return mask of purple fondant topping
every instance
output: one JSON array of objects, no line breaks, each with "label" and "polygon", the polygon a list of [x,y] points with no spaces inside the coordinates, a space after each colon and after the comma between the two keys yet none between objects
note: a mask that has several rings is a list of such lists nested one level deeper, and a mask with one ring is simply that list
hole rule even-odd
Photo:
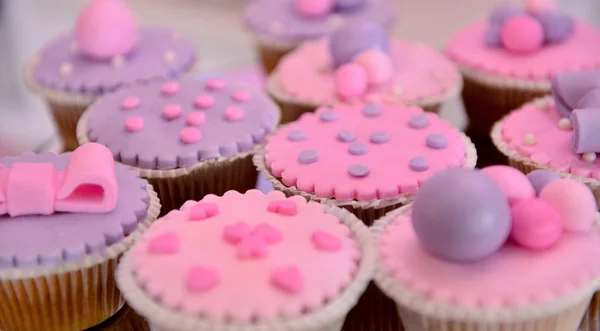
[{"label": "purple fondant topping", "polygon": [[314,150],[304,150],[299,153],[298,157],[298,161],[302,164],[310,164],[315,162],[319,160],[319,155],[318,151]]},{"label": "purple fondant topping", "polygon": [[486,46],[492,48],[498,48],[502,46],[503,45],[502,40],[501,34],[502,26],[498,24],[490,24],[484,33],[483,37],[483,41]]},{"label": "purple fondant topping", "polygon": [[409,168],[414,171],[419,172],[426,171],[428,168],[428,160],[423,157],[419,156],[417,157],[413,157],[409,162]]},{"label": "purple fondant topping", "polygon": [[338,132],[337,136],[337,140],[343,142],[351,142],[355,140],[355,135],[352,131],[346,130],[342,130]]},{"label": "purple fondant topping", "polygon": [[[63,261],[78,262],[84,259],[87,254],[103,251],[110,245],[122,240],[127,235],[137,229],[138,222],[146,218],[148,208],[149,198],[146,188],[147,182],[139,178],[136,172],[121,165],[116,165],[115,172],[118,188],[118,199],[115,209],[107,213],[57,213],[50,215],[33,215],[13,217],[6,215],[0,216],[0,269],[15,267],[55,266]],[[68,163],[70,153],[59,155],[51,153],[44,153],[37,155],[29,153],[18,157],[7,157],[0,160],[0,164],[10,168],[14,162],[49,162],[55,165],[57,170],[64,170]]]},{"label": "purple fondant topping", "polygon": [[298,142],[301,141],[305,141],[307,138],[307,134],[305,131],[299,130],[292,130],[288,132],[287,139],[290,141]]},{"label": "purple fondant topping", "polygon": [[[223,110],[237,103],[230,98],[231,94],[240,89],[241,85],[228,83],[223,89],[207,91],[215,100],[215,106],[201,111],[205,114],[205,122],[197,126],[203,137],[193,144],[185,144],[180,141],[179,134],[187,126],[186,119],[187,115],[197,110],[194,105],[194,101],[199,92],[204,90],[205,81],[200,80],[196,81],[189,80],[181,82],[177,95],[165,96],[160,93],[161,83],[139,85],[122,89],[114,93],[105,95],[94,107],[87,121],[89,140],[108,146],[117,160],[125,164],[146,169],[168,169],[188,167],[200,162],[220,157],[227,157],[250,151],[257,144],[261,143],[267,134],[274,130],[278,117],[277,105],[261,93],[244,88],[252,95],[244,104],[245,117],[238,121],[227,121],[223,115]],[[120,102],[126,95],[137,95],[147,106],[135,110],[135,115],[144,118],[144,130],[131,134],[113,123],[123,123],[130,112],[124,112],[119,109]],[[163,120],[160,115],[162,108],[169,103],[177,103],[181,105],[182,116],[168,122]]]},{"label": "purple fondant topping", "polygon": [[388,133],[384,131],[377,131],[379,132],[375,132],[370,135],[370,141],[375,144],[382,144],[388,142],[390,138]]},{"label": "purple fondant topping", "polygon": [[589,152],[600,153],[600,105],[597,106],[593,108],[577,109],[571,113],[571,121],[573,125],[572,146],[574,153],[585,153]]},{"label": "purple fondant topping", "polygon": [[418,115],[414,115],[410,118],[408,123],[409,127],[416,129],[421,129],[427,127],[429,124],[429,119],[426,114],[416,114]]},{"label": "purple fondant topping", "polygon": [[338,115],[337,114],[334,110],[330,109],[329,109],[322,111],[319,116],[320,120],[323,122],[332,122],[337,120],[338,119]]},{"label": "purple fondant topping", "polygon": [[386,30],[382,27],[372,22],[365,21],[359,23],[349,24],[345,24],[333,32],[329,37],[329,50],[335,66],[339,66],[352,61],[354,57],[365,50],[376,49],[387,52],[389,48],[390,39]]},{"label": "purple fondant topping", "polygon": [[362,111],[365,116],[370,117],[374,117],[378,116],[382,113],[382,109],[379,105],[373,104],[368,104],[364,106]]},{"label": "purple fondant topping", "polygon": [[363,155],[367,153],[368,152],[368,148],[366,144],[359,142],[354,142],[350,144],[348,148],[349,153],[353,155]]},{"label": "purple fondant topping", "polygon": [[491,24],[501,25],[505,23],[509,19],[515,16],[520,15],[526,13],[523,7],[518,5],[508,3],[510,4],[503,4],[494,9],[489,19]]},{"label": "purple fondant topping", "polygon": [[[40,61],[33,71],[33,77],[38,84],[50,89],[87,95],[94,97],[117,89],[123,86],[136,83],[177,78],[189,72],[196,63],[196,46],[182,38],[174,38],[174,32],[169,29],[152,27],[147,27],[139,29],[139,40],[134,50],[124,57],[124,64],[115,67],[110,60],[102,61],[94,60],[77,52],[72,52],[71,47],[75,39],[70,34],[54,40],[45,46],[40,53]],[[64,62],[72,65],[72,72],[67,75],[62,75],[59,69]],[[166,51],[171,51],[175,56],[173,60],[168,62],[163,58]]]},{"label": "purple fondant topping", "polygon": [[574,21],[572,17],[563,12],[552,10],[547,10],[536,14],[535,17],[539,22],[543,28],[545,40],[546,43],[557,43],[566,40],[572,33],[574,29]]},{"label": "purple fondant topping", "polygon": [[600,71],[596,70],[594,71],[566,72],[560,73],[552,78],[552,91],[555,101],[555,107],[560,116],[568,118],[573,110],[578,107],[583,97],[592,90],[600,87]]},{"label": "purple fondant topping", "polygon": [[560,176],[556,172],[545,170],[535,170],[527,174],[527,178],[534,188],[537,196],[545,186],[556,180],[560,179]]},{"label": "purple fondant topping", "polygon": [[345,11],[356,10],[366,5],[369,1],[367,0],[335,0],[335,6],[336,10],[341,12]]},{"label": "purple fondant topping", "polygon": [[443,149],[447,147],[448,142],[447,137],[442,134],[434,133],[430,134],[426,137],[426,145],[431,148],[436,149]]},{"label": "purple fondant topping", "polygon": [[589,108],[596,107],[600,106],[600,87],[596,88],[590,90],[584,94],[577,104],[577,108],[581,109],[585,108]]},{"label": "purple fondant topping", "polygon": [[354,165],[350,165],[348,169],[348,173],[353,177],[365,177],[369,174],[370,170],[368,166],[360,164],[352,164]]}]

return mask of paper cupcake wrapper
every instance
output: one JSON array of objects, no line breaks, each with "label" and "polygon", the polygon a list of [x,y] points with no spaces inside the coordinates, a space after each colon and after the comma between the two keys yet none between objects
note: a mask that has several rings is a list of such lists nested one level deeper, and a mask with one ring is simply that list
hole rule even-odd
[{"label": "paper cupcake wrapper", "polygon": [[[495,331],[499,330],[522,331],[561,331],[576,330],[600,282],[599,278],[566,295],[546,303],[532,304],[522,307],[499,309],[476,309],[449,305],[435,302],[403,285],[384,269],[378,255],[378,263],[374,278],[379,288],[396,302],[399,316],[406,331],[436,331],[440,330],[455,331]],[[376,222],[372,229],[376,244],[387,226],[392,223],[397,216],[406,213],[411,206],[406,206],[390,213]]]},{"label": "paper cupcake wrapper", "polygon": [[33,330],[56,331],[79,331],[97,325],[114,314],[123,306],[124,302],[116,285],[114,275],[120,257],[148,228],[157,217],[160,209],[160,203],[156,194],[150,185],[146,185],[150,198],[147,217],[138,225],[138,229],[123,240],[107,248],[104,252],[89,255],[80,263],[67,263],[58,267],[48,268],[42,267],[30,269],[12,269],[0,272],[0,329],[8,331],[29,331]]},{"label": "paper cupcake wrapper", "polygon": [[[252,160],[258,171],[264,174],[266,179],[270,182],[275,189],[282,192],[287,196],[299,195],[310,201],[315,201],[326,205],[339,207],[346,209],[355,215],[364,222],[368,226],[372,225],[375,221],[391,211],[409,203],[414,197],[414,195],[401,195],[394,199],[378,199],[370,201],[366,201],[348,200],[344,201],[331,198],[327,198],[317,197],[316,195],[298,190],[295,186],[291,187],[287,186],[278,178],[271,173],[265,162],[265,150],[263,145],[257,149]],[[464,134],[460,133],[461,137],[466,149],[466,161],[463,167],[474,168],[477,162],[477,153],[474,145],[468,137]]]},{"label": "paper cupcake wrapper", "polygon": [[346,315],[357,302],[371,280],[375,266],[375,258],[376,250],[372,236],[368,228],[358,219],[347,211],[336,207],[325,206],[325,211],[337,217],[341,223],[347,225],[353,234],[362,252],[362,256],[353,280],[343,291],[340,296],[319,309],[294,318],[283,318],[269,322],[245,325],[241,324],[227,324],[194,317],[170,310],[160,305],[139,286],[132,272],[131,251],[125,255],[117,270],[116,276],[118,285],[129,305],[148,320],[152,327],[153,331],[295,331],[340,331]]},{"label": "paper cupcake wrapper", "polygon": [[298,42],[297,43],[291,42],[280,42],[266,39],[256,36],[256,45],[258,52],[259,57],[263,67],[266,73],[269,74],[274,71],[281,58],[298,47],[302,43]]},{"label": "paper cupcake wrapper", "polygon": [[96,331],[152,331],[150,327],[144,318],[136,314],[135,311],[125,304],[125,305],[119,312],[103,323],[94,327],[93,330]]},{"label": "paper cupcake wrapper", "polygon": [[593,297],[587,310],[583,317],[580,325],[578,331],[600,331],[600,292],[596,292]]}]

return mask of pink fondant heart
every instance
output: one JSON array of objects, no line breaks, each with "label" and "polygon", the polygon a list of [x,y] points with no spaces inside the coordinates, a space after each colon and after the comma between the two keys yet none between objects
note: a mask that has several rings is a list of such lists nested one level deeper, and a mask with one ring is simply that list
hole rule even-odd
[{"label": "pink fondant heart", "polygon": [[326,251],[338,251],[341,247],[341,243],[340,239],[326,232],[317,230],[319,231],[315,231],[311,237],[311,242],[312,240],[314,246],[319,250]]},{"label": "pink fondant heart", "polygon": [[201,221],[219,214],[219,210],[218,206],[214,203],[198,203],[191,209],[190,214],[190,221]]},{"label": "pink fondant heart", "polygon": [[157,236],[151,240],[148,245],[148,252],[151,254],[174,254],[178,252],[180,245],[180,238],[175,232],[169,232],[164,234]]},{"label": "pink fondant heart", "polygon": [[216,286],[220,281],[220,276],[216,269],[199,266],[194,266],[189,270],[185,279],[186,286],[189,291],[195,293],[202,293],[207,291]]},{"label": "pink fondant heart", "polygon": [[257,236],[263,239],[269,244],[274,244],[281,241],[283,237],[281,232],[277,229],[273,227],[266,223],[262,223],[257,225],[254,229],[252,233],[253,236]]},{"label": "pink fondant heart", "polygon": [[251,229],[248,223],[244,222],[239,222],[232,224],[225,227],[223,233],[223,239],[227,242],[234,245],[237,244],[245,238],[249,236],[251,232]]},{"label": "pink fondant heart", "polygon": [[268,254],[268,247],[267,242],[263,239],[259,237],[255,236],[248,236],[240,241],[237,247],[237,257],[242,260],[253,259],[258,259],[266,257]]},{"label": "pink fondant heart", "polygon": [[282,215],[289,216],[293,216],[297,214],[297,207],[295,202],[291,200],[278,200],[270,202],[267,208],[269,212],[277,213]]},{"label": "pink fondant heart", "polygon": [[281,290],[290,294],[295,294],[302,290],[303,286],[303,278],[297,266],[287,266],[282,268],[274,269],[271,273],[270,281],[272,285]]}]

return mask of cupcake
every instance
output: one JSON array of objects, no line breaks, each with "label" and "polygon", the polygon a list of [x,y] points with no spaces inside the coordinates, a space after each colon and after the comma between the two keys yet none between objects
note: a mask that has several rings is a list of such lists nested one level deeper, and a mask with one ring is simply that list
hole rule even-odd
[{"label": "cupcake", "polygon": [[478,134],[487,136],[492,124],[510,111],[535,98],[550,93],[551,78],[560,72],[581,70],[600,67],[600,31],[591,25],[576,19],[557,9],[551,0],[528,0],[524,6],[509,4],[498,7],[485,22],[478,22],[468,26],[456,33],[446,45],[446,54],[459,66],[464,78],[463,100],[470,122],[470,130]]},{"label": "cupcake", "polygon": [[550,170],[561,176],[575,179],[589,186],[596,196],[600,197],[600,160],[596,160],[600,148],[597,131],[600,126],[600,71],[560,73],[552,81],[553,96],[535,100],[513,111],[495,124],[491,134],[492,139],[497,149],[509,159],[509,164],[527,173],[539,169]]},{"label": "cupcake", "polygon": [[370,21],[379,24],[389,30],[393,28],[397,15],[397,7],[393,0],[255,0],[248,3],[245,12],[245,23],[255,36],[259,56],[265,70],[269,73],[274,69],[281,57],[298,46],[304,41],[318,39],[326,35],[343,23],[355,24],[362,21]]},{"label": "cupcake", "polygon": [[46,44],[25,66],[24,78],[30,90],[42,96],[49,105],[66,150],[72,150],[77,147],[76,124],[83,111],[95,100],[103,94],[134,83],[143,83],[152,81],[173,79],[193,72],[197,60],[195,46],[168,28],[152,27],[138,27],[136,20],[122,0],[92,0],[83,9],[76,20],[73,31],[61,35]]},{"label": "cupcake", "polygon": [[199,202],[188,201],[178,210],[172,211],[153,225],[140,241],[123,259],[117,271],[117,282],[127,301],[137,312],[147,318],[155,331],[248,330],[340,331],[347,313],[354,305],[372,277],[375,253],[370,232],[358,219],[344,210],[307,201],[301,197],[286,198],[281,192],[272,192],[266,195],[255,189],[242,194],[231,190],[222,196],[209,195]]},{"label": "cupcake", "polygon": [[361,22],[352,24],[346,24],[335,30],[328,38],[304,43],[301,47],[284,57],[268,79],[268,92],[282,106],[282,115],[284,123],[297,119],[302,113],[314,111],[318,106],[339,103],[370,102],[401,103],[419,106],[428,111],[436,111],[442,102],[458,95],[462,85],[462,79],[456,67],[441,54],[430,47],[422,44],[391,38],[383,28],[371,22]]},{"label": "cupcake", "polygon": [[462,330],[484,331],[491,330],[512,330],[557,331],[576,330],[600,282],[600,239],[598,232],[595,198],[586,186],[571,179],[561,179],[544,184],[538,194],[525,175],[513,168],[506,166],[492,166],[481,170],[465,169],[449,169],[433,176],[423,184],[412,205],[394,212],[379,221],[374,228],[377,238],[379,262],[375,280],[382,290],[396,302],[405,331]]},{"label": "cupcake", "polygon": [[192,199],[198,200],[207,194],[222,194],[230,189],[242,192],[256,187],[257,173],[251,158],[255,147],[275,128],[279,121],[279,111],[276,105],[262,94],[244,85],[231,84],[219,79],[204,79],[206,80],[172,81],[130,86],[102,97],[83,114],[77,128],[79,143],[96,142],[108,147],[117,161],[134,168],[153,185],[161,200],[163,214],[179,207],[186,201]]},{"label": "cupcake", "polygon": [[398,105],[354,105],[340,104],[332,107],[322,107],[314,113],[306,113],[298,120],[283,127],[268,138],[263,148],[257,151],[254,161],[260,172],[264,173],[276,190],[283,191],[287,196],[297,195],[329,205],[346,208],[369,225],[389,211],[409,202],[423,181],[434,173],[450,167],[474,167],[477,159],[476,152],[470,140],[447,122],[442,120],[436,114],[424,112],[421,108]]},{"label": "cupcake", "polygon": [[77,148],[74,152],[58,155],[52,153],[30,154],[0,159],[0,267],[0,329],[15,331],[45,330],[50,331],[79,331],[97,325],[117,312],[125,304],[114,281],[114,274],[119,258],[158,216],[160,204],[151,186],[135,172],[115,163],[109,150],[102,145],[91,143]]}]

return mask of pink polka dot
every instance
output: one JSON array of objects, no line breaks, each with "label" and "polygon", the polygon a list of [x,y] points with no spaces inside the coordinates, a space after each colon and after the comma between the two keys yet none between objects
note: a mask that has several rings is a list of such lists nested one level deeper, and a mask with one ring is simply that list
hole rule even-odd
[{"label": "pink polka dot", "polygon": [[280,242],[283,238],[283,234],[277,229],[266,223],[262,223],[257,225],[254,229],[252,233],[253,236],[256,236],[264,240],[269,244],[274,244]]},{"label": "pink polka dot", "polygon": [[233,106],[231,106],[226,108],[225,113],[225,118],[229,121],[238,121],[244,118],[245,114],[243,109],[239,107]]},{"label": "pink polka dot", "polygon": [[274,269],[271,273],[270,279],[273,286],[279,289],[284,292],[291,294],[297,293],[301,291],[303,287],[303,278],[301,273],[297,266],[288,266],[280,268]]},{"label": "pink polka dot", "polygon": [[322,231],[315,231],[311,237],[311,240],[316,249],[323,251],[338,251],[341,247],[341,243],[340,239],[326,232]]},{"label": "pink polka dot", "polygon": [[276,213],[287,216],[293,216],[297,214],[297,207],[295,202],[291,200],[274,200],[276,201],[272,201],[268,204],[267,209],[269,212]]},{"label": "pink polka dot", "polygon": [[[215,203],[197,203],[190,211],[190,217],[189,215],[191,221],[202,221],[214,216],[218,215],[220,211],[218,207]],[[195,129],[194,127],[189,129]]]},{"label": "pink polka dot", "polygon": [[253,259],[262,259],[268,255],[268,246],[267,242],[263,239],[257,236],[248,236],[241,240],[237,247],[237,255],[238,259],[244,260]]},{"label": "pink polka dot", "polygon": [[144,124],[144,120],[142,117],[138,116],[131,116],[126,119],[125,123],[125,127],[127,131],[132,132],[140,131],[143,128]]},{"label": "pink polka dot", "polygon": [[223,88],[227,85],[222,80],[214,79],[210,79],[206,81],[205,86],[207,88],[211,90],[218,90]]},{"label": "pink polka dot", "polygon": [[202,133],[197,128],[193,127],[188,127],[181,130],[180,134],[180,138],[183,143],[188,144],[194,143],[199,141],[202,137]]},{"label": "pink polka dot", "polygon": [[168,104],[163,108],[162,115],[165,119],[172,120],[177,118],[181,116],[182,113],[181,106],[177,104]]},{"label": "pink polka dot", "polygon": [[238,243],[251,234],[251,230],[250,225],[246,222],[237,222],[229,225],[224,228],[222,238],[227,242],[234,245]]},{"label": "pink polka dot", "polygon": [[188,272],[185,279],[185,283],[187,288],[190,292],[197,293],[202,293],[207,291],[219,284],[220,280],[220,276],[217,270],[215,269],[197,265],[191,268]]},{"label": "pink polka dot", "polygon": [[148,247],[148,252],[151,254],[161,255],[164,254],[174,254],[178,252],[180,245],[180,239],[178,235],[173,232],[169,232],[155,237],[149,242]]},{"label": "pink polka dot", "polygon": [[170,81],[165,83],[161,86],[161,90],[160,90],[163,95],[173,95],[177,93],[180,89],[180,86],[178,82],[174,81]]},{"label": "pink polka dot", "polygon": [[195,111],[187,115],[186,120],[187,125],[192,126],[197,126],[203,124],[206,120],[205,114],[203,112]]},{"label": "pink polka dot", "polygon": [[194,103],[195,107],[202,109],[205,109],[210,107],[214,105],[215,103],[215,99],[211,95],[205,94],[204,95],[200,95],[196,97],[195,96]]},{"label": "pink polka dot", "polygon": [[245,102],[251,99],[251,94],[247,91],[241,90],[236,92],[232,95],[232,99],[237,102]]},{"label": "pink polka dot", "polygon": [[134,96],[132,97],[128,97],[123,100],[120,105],[121,109],[126,110],[131,110],[137,108],[140,104],[141,101],[140,98]]}]

